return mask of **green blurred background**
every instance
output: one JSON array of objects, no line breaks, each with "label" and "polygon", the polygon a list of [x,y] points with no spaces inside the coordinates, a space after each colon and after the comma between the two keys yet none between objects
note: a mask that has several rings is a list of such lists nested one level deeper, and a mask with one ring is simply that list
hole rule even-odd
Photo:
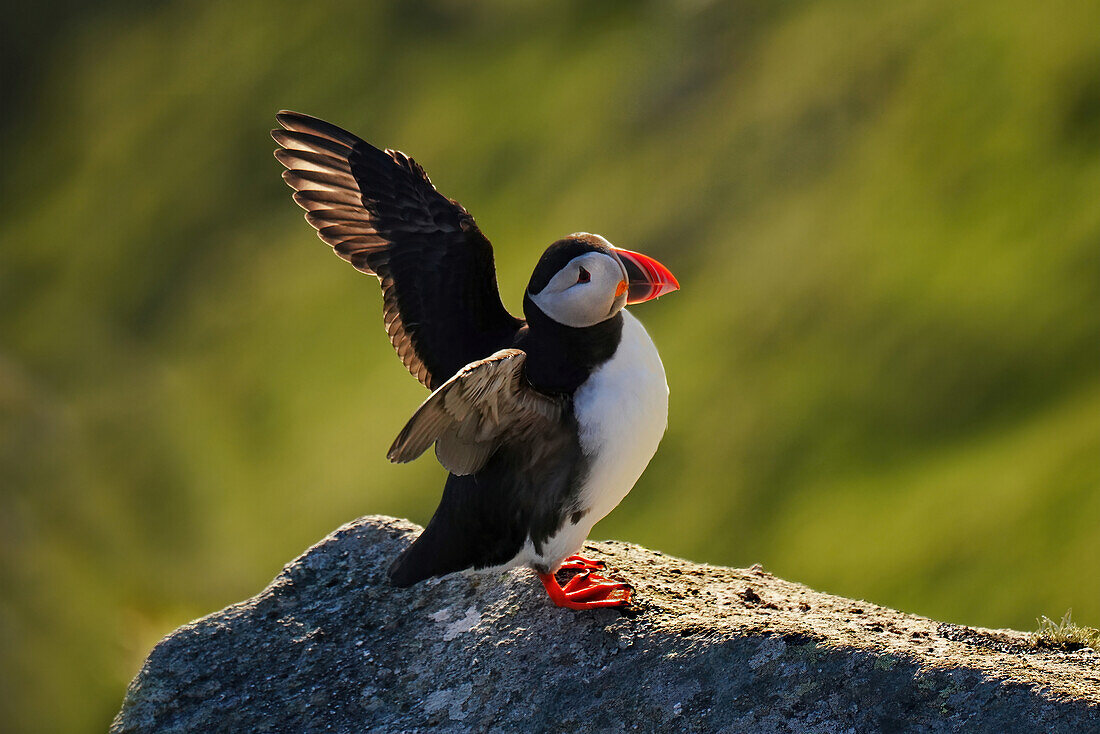
[{"label": "green blurred background", "polygon": [[341,523],[371,512],[428,520],[445,475],[432,459],[391,467],[384,450],[425,393],[394,357],[381,326],[379,288],[317,241],[283,183],[267,132],[279,107],[316,114],[419,159],[442,191],[466,204],[495,245],[505,303],[518,313],[523,284],[546,243],[580,229],[657,257],[680,276],[682,292],[636,309],[663,353],[672,393],[669,434],[629,499],[594,531],[704,562],[765,567],[809,586],[959,623],[1031,629],[1039,613],[1100,623],[1100,4],[1025,1],[564,3],[167,2],[88,5],[62,0],[25,7],[4,25],[0,256],[0,514],[2,653],[0,716],[9,731],[103,731],[150,646],[173,627],[259,591],[292,557]]}]

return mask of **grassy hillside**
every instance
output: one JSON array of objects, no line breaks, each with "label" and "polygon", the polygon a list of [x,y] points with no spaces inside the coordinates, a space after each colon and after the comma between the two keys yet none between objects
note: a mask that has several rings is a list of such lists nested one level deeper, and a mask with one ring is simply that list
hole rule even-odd
[{"label": "grassy hillside", "polygon": [[379,288],[326,251],[292,205],[266,134],[279,107],[314,113],[418,158],[442,191],[466,204],[495,245],[505,303],[518,312],[524,283],[545,244],[582,229],[659,258],[679,276],[682,292],[636,309],[664,355],[672,392],[669,432],[655,461],[628,500],[594,531],[716,564],[756,563],[811,586],[961,623],[1030,628],[1039,614],[1100,622],[1100,205],[1100,7],[1019,2],[735,2],[605,6],[580,2],[516,9],[512,3],[217,3],[194,0],[125,10],[108,5],[41,39],[3,127],[8,143],[0,176],[0,533],[3,654],[0,718],[22,731],[102,731],[150,645],[175,626],[259,590],[286,561],[340,522],[374,511],[428,520],[445,474],[430,459],[394,468],[383,452],[424,394],[393,355],[381,327]]}]

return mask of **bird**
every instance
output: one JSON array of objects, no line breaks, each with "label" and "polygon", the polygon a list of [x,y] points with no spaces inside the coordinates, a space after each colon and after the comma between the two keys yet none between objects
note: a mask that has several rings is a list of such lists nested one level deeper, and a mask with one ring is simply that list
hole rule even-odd
[{"label": "bird", "polygon": [[633,587],[610,577],[603,563],[578,555],[593,526],[616,507],[635,484],[654,455],[667,426],[669,392],[664,368],[651,336],[625,306],[645,302],[680,289],[670,270],[652,257],[614,246],[601,235],[579,232],[552,242],[539,258],[523,296],[523,320],[510,314],[500,298],[492,246],[464,207],[438,192],[421,166],[401,151],[379,149],[334,124],[286,109],[275,115],[280,127],[272,131],[284,177],[306,219],[337,255],[381,283],[385,330],[404,367],[431,392],[403,428],[386,454],[393,463],[411,462],[434,444],[436,457],[448,473],[438,508],[421,534],[394,561],[387,574],[394,587],[407,587],[426,579],[461,571],[497,571],[522,566],[532,567],[555,605],[577,610],[628,606]]}]

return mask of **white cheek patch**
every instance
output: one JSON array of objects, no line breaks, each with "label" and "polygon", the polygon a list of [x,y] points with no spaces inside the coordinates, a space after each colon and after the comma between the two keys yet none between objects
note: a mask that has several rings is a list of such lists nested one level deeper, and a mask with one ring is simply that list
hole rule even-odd
[{"label": "white cheek patch", "polygon": [[[564,325],[579,328],[595,325],[613,316],[621,305],[615,295],[618,284],[624,277],[621,264],[614,257],[598,252],[590,252],[573,259],[558,273],[552,278],[539,294],[531,296],[532,301],[551,318]],[[588,282],[577,283],[581,266],[590,274]]]}]

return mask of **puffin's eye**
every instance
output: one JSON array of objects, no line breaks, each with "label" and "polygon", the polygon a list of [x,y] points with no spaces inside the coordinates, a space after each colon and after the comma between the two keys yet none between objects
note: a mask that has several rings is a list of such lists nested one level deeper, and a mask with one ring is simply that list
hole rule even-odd
[{"label": "puffin's eye", "polygon": [[587,283],[591,280],[591,276],[589,272],[582,266],[580,266],[578,276],[577,283]]}]

